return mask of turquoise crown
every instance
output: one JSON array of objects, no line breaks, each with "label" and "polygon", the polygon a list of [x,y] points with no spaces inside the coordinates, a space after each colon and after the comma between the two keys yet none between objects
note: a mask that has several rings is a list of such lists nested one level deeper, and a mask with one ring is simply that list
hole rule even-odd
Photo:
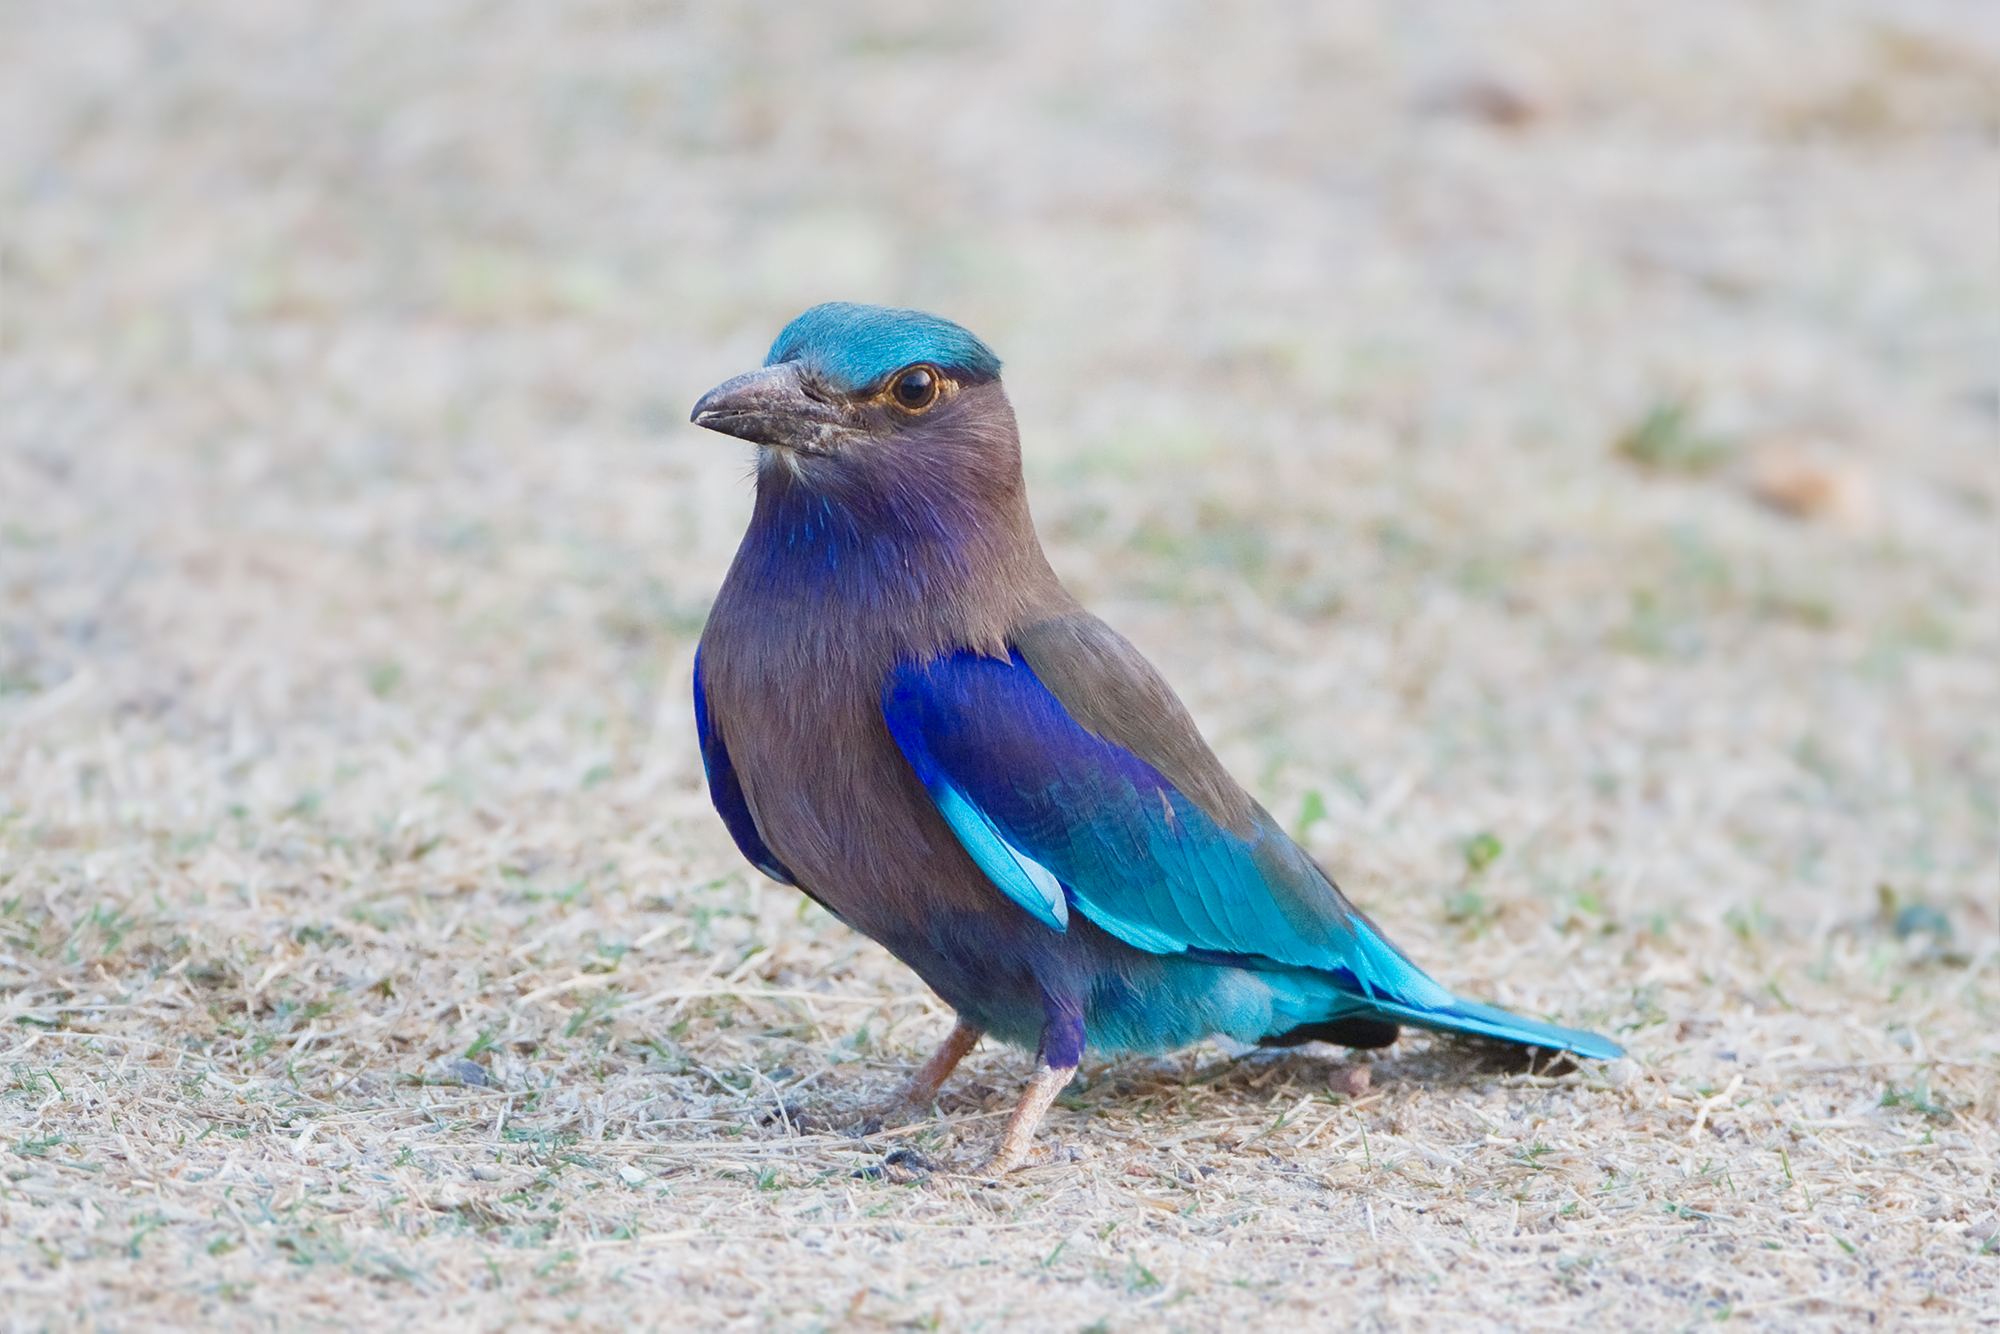
[{"label": "turquoise crown", "polygon": [[833,301],[813,307],[789,323],[775,340],[765,361],[768,366],[797,360],[822,376],[842,392],[855,392],[879,383],[895,371],[914,363],[929,362],[975,384],[997,378],[1002,363],[992,351],[963,327],[922,311]]}]

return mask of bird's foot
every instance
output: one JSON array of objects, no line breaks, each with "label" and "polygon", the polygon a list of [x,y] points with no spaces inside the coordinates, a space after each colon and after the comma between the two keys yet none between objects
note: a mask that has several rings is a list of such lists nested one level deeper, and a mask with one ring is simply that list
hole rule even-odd
[{"label": "bird's foot", "polygon": [[969,1053],[983,1035],[984,1030],[961,1017],[939,1048],[912,1076],[900,1093],[901,1102],[915,1109],[929,1109],[943,1084],[965,1055]]},{"label": "bird's foot", "polygon": [[1043,1065],[1038,1069],[1009,1120],[998,1150],[986,1169],[995,1176],[1011,1172],[1025,1160],[1039,1124],[1056,1097],[1075,1075],[1075,1065],[1053,1068]]}]

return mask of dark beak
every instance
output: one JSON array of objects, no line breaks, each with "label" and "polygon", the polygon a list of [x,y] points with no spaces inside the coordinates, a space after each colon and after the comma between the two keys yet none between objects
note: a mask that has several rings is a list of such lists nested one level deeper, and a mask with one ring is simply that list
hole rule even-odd
[{"label": "dark beak", "polygon": [[831,453],[841,437],[852,428],[836,406],[807,392],[796,363],[786,362],[734,377],[708,392],[694,405],[690,420],[698,426],[766,446],[785,448],[805,453]]}]

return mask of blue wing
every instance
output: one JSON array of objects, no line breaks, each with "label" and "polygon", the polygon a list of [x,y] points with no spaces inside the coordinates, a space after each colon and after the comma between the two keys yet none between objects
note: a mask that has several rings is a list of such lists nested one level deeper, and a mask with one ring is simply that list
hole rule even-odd
[{"label": "blue wing", "polygon": [[1288,984],[1325,992],[1329,1015],[1362,1013],[1427,1028],[1472,1032],[1596,1056],[1617,1056],[1621,1049],[1594,1035],[1537,1023],[1457,998],[1429,978],[1385,939],[1260,807],[1246,836],[1226,829],[1159,772],[1128,749],[1083,728],[1017,652],[1008,660],[962,653],[894,669],[884,687],[883,708],[889,731],[968,852],[1002,891],[1053,929],[1065,930],[1070,909],[1142,951],[1291,976]]},{"label": "blue wing", "polygon": [[773,880],[796,886],[797,878],[769,849],[758,830],[720,732],[712,724],[707,705],[700,651],[697,647],[694,670],[693,697],[702,760],[713,804],[740,851],[758,870]]}]

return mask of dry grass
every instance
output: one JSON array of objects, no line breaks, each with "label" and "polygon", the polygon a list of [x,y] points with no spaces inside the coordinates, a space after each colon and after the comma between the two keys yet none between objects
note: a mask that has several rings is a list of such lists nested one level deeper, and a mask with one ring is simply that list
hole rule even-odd
[{"label": "dry grass", "polygon": [[[0,1004],[0,1323],[9,1329],[569,1324],[582,1328],[1498,1328],[1968,1328],[2000,1313],[2000,804],[1993,154],[2000,39],[1982,6],[1761,5],[1298,6],[1214,13],[1021,7],[939,19],[912,7],[251,5],[15,5],[0,15]],[[1028,1060],[982,1047],[929,1118],[882,1126],[890,1091],[949,1021],[898,964],[742,866],[704,802],[685,697],[693,639],[746,511],[741,453],[679,424],[696,392],[751,363],[782,319],[828,296],[920,303],[963,318],[1008,356],[1041,524],[1064,576],[1163,663],[1229,761],[1439,978],[1467,993],[1621,1035],[1633,1056],[1606,1069],[1517,1071],[1493,1050],[1412,1038],[1358,1070],[1337,1050],[1235,1058],[1214,1049],[1085,1067],[1026,1170],[997,1183],[975,1173]]]}]

